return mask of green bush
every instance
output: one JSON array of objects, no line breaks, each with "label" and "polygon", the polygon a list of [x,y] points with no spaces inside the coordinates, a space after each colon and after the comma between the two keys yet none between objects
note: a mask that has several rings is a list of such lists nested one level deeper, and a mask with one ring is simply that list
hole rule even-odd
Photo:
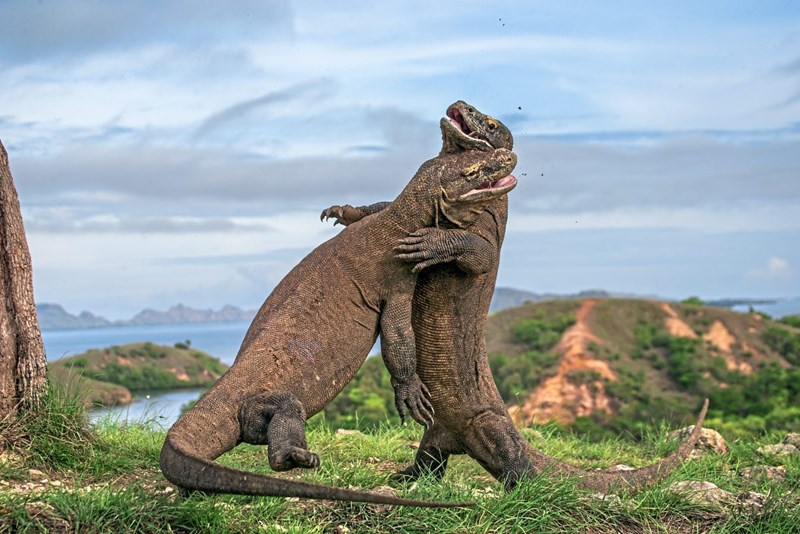
[{"label": "green bush", "polygon": [[791,316],[787,316],[780,319],[779,318],[779,322],[783,323],[796,328],[800,328],[800,315],[793,315]]},{"label": "green bush", "polygon": [[110,362],[103,368],[99,370],[86,370],[84,375],[94,379],[121,385],[132,391],[141,390],[187,387],[186,383],[178,380],[176,376],[168,371],[159,368],[152,364],[144,364],[135,367],[121,364],[117,362]]},{"label": "green bush", "polygon": [[489,364],[496,384],[502,398],[507,402],[515,401],[518,396],[532,390],[545,378],[551,375],[560,360],[560,355],[556,353],[531,350],[519,356],[511,356],[500,354],[494,354],[489,357]]},{"label": "green bush", "polygon": [[800,365],[800,334],[796,334],[784,328],[778,327],[769,327],[763,332],[762,337],[767,346],[779,353],[788,361],[794,365]]},{"label": "green bush", "polygon": [[87,358],[80,357],[72,359],[68,365],[72,368],[82,369],[86,367],[88,364]]},{"label": "green bush", "polygon": [[553,348],[559,341],[564,331],[575,323],[575,317],[571,314],[556,314],[543,318],[534,318],[521,321],[516,325],[513,332],[515,340],[520,343],[528,345],[531,349],[539,351],[547,351]]}]

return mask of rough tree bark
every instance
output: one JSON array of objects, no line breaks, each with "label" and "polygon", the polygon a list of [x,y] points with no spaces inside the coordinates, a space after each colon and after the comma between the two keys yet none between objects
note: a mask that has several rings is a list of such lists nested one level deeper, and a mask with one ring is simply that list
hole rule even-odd
[{"label": "rough tree bark", "polygon": [[34,302],[31,259],[25,235],[19,202],[9,165],[7,153],[0,140],[0,422],[22,409],[31,409],[37,406],[46,385],[46,360]]}]

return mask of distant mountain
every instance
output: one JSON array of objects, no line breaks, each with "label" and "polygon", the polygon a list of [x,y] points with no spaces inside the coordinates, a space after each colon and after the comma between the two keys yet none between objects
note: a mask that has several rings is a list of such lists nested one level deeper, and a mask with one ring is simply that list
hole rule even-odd
[{"label": "distant mountain", "polygon": [[110,321],[104,318],[85,311],[76,316],[69,313],[61,305],[49,303],[41,303],[36,305],[41,330],[89,328],[114,326],[190,323],[215,322],[250,320],[255,316],[255,310],[243,310],[235,306],[227,305],[219,310],[208,309],[204,310],[196,309],[180,304],[173,306],[165,311],[160,311],[149,309],[144,310],[128,320]]},{"label": "distant mountain", "polygon": [[49,303],[40,303],[36,305],[36,310],[39,318],[40,328],[44,330],[53,329],[87,328],[109,326],[113,323],[102,317],[96,316],[86,310],[77,315],[73,315],[67,312],[61,305]]},{"label": "distant mountain", "polygon": [[187,323],[217,322],[247,320],[251,320],[255,314],[255,310],[244,310],[231,305],[227,305],[217,311],[209,309],[203,310],[195,309],[179,303],[164,312],[148,309],[144,310],[129,320],[119,323],[129,325],[164,324]]}]

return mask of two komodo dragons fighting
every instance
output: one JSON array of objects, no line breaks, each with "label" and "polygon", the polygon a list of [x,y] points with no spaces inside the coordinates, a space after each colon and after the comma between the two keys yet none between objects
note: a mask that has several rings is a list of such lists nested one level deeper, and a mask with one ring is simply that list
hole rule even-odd
[{"label": "two komodo dragons fighting", "polygon": [[[444,475],[449,455],[467,453],[489,472],[511,489],[521,478],[547,473],[576,475],[581,486],[604,492],[623,487],[638,489],[665,477],[685,459],[699,437],[707,406],[706,400],[692,434],[673,454],[652,465],[630,471],[584,471],[550,457],[532,448],[514,425],[496,387],[489,367],[485,343],[485,325],[498,270],[499,254],[505,233],[508,211],[507,196],[500,196],[488,205],[468,231],[458,228],[459,216],[452,210],[450,219],[443,219],[438,228],[421,228],[402,240],[397,248],[399,258],[415,263],[413,268],[420,271],[414,295],[412,323],[416,339],[417,373],[430,391],[436,422],[425,430],[414,464],[392,476],[395,481],[415,479],[425,472],[439,479]],[[442,153],[456,153],[463,150],[512,149],[513,139],[509,130],[499,121],[481,113],[463,101],[451,105],[441,123],[444,140]],[[321,213],[346,226],[392,206],[387,201],[367,206],[334,205]]]},{"label": "two komodo dragons fighting", "polygon": [[407,409],[415,420],[427,426],[434,422],[429,393],[416,374],[416,351],[411,322],[412,299],[417,274],[391,250],[395,243],[417,229],[434,225],[438,220],[449,218],[464,226],[471,221],[457,221],[458,213],[481,213],[485,205],[510,191],[517,183],[510,174],[516,164],[516,155],[506,148],[490,151],[445,152],[423,164],[392,205],[374,216],[354,224],[312,251],[278,284],[254,318],[232,367],[171,427],[161,452],[161,469],[167,479],[185,490],[367,502],[396,505],[457,506],[466,504],[427,502],[311,484],[229,469],[214,460],[240,443],[268,445],[269,466],[278,472],[296,467],[319,467],[319,456],[307,450],[304,421],[327,405],[353,377],[380,333],[383,356],[394,386],[396,406],[402,417]]}]

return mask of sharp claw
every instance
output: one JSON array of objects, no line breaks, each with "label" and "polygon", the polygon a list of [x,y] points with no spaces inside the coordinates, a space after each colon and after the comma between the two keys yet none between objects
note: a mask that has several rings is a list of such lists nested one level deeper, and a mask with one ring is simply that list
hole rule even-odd
[{"label": "sharp claw", "polygon": [[335,226],[339,224],[340,224],[338,220],[336,220],[333,225],[334,226]]}]

